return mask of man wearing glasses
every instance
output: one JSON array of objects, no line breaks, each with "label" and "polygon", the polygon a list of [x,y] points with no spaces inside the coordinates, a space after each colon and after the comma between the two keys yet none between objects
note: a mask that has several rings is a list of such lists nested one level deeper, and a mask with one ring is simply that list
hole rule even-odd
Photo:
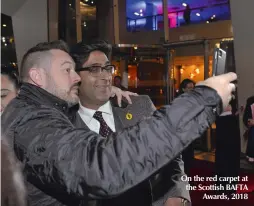
[{"label": "man wearing glasses", "polygon": [[[155,107],[148,96],[133,96],[131,99],[133,103],[128,105],[126,101],[122,101],[121,107],[119,107],[115,99],[111,99],[112,76],[116,67],[110,64],[109,57],[112,46],[103,41],[97,41],[91,44],[79,43],[73,48],[71,54],[75,61],[76,65],[76,70],[81,78],[81,83],[79,91],[80,102],[77,116],[75,122],[78,127],[90,129],[106,138],[113,132],[120,131],[124,128],[134,125],[141,120],[150,116],[155,111]],[[161,171],[143,183],[127,192],[113,199],[97,201],[91,204],[96,205],[107,206],[105,205],[116,206],[135,205],[139,206],[156,205],[176,206],[187,205],[182,202],[190,202],[189,192],[186,189],[187,182],[181,181],[181,176],[184,175],[183,168],[183,163],[180,156],[169,164]]]}]

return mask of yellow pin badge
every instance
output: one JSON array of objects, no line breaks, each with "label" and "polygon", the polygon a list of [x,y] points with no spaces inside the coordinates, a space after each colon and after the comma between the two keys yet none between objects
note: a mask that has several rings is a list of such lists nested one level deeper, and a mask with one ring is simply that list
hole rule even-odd
[{"label": "yellow pin badge", "polygon": [[132,114],[128,112],[126,115],[126,119],[129,120],[130,120],[134,117],[133,116]]}]

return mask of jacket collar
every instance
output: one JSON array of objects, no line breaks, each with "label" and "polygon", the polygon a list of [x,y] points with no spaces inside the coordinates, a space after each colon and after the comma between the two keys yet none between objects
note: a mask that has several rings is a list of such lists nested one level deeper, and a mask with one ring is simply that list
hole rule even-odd
[{"label": "jacket collar", "polygon": [[23,83],[20,89],[18,96],[18,98],[22,98],[29,99],[41,105],[45,105],[56,108],[56,109],[60,110],[65,113],[69,112],[68,111],[68,106],[67,102],[51,94],[45,90],[37,86],[27,83]]}]

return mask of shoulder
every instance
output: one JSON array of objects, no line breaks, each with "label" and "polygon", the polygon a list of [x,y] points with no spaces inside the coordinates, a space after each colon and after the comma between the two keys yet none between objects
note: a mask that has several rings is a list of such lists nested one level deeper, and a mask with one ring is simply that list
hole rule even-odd
[{"label": "shoulder", "polygon": [[152,102],[149,96],[147,95],[141,95],[137,96],[131,96],[132,103],[134,104],[142,102],[145,103],[151,103]]},{"label": "shoulder", "polygon": [[131,110],[135,112],[140,111],[142,110],[142,114],[144,112],[146,115],[146,113],[150,115],[155,109],[155,107],[152,102],[149,96],[147,95],[141,95],[137,96],[131,96],[132,104],[128,104],[127,108],[126,109],[131,111]]}]

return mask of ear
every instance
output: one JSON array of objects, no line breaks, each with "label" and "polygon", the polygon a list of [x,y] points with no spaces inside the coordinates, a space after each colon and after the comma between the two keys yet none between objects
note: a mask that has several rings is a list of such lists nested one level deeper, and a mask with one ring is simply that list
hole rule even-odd
[{"label": "ear", "polygon": [[40,69],[36,68],[31,68],[29,72],[29,76],[33,83],[38,86],[41,87],[43,86],[43,82],[42,73]]}]

